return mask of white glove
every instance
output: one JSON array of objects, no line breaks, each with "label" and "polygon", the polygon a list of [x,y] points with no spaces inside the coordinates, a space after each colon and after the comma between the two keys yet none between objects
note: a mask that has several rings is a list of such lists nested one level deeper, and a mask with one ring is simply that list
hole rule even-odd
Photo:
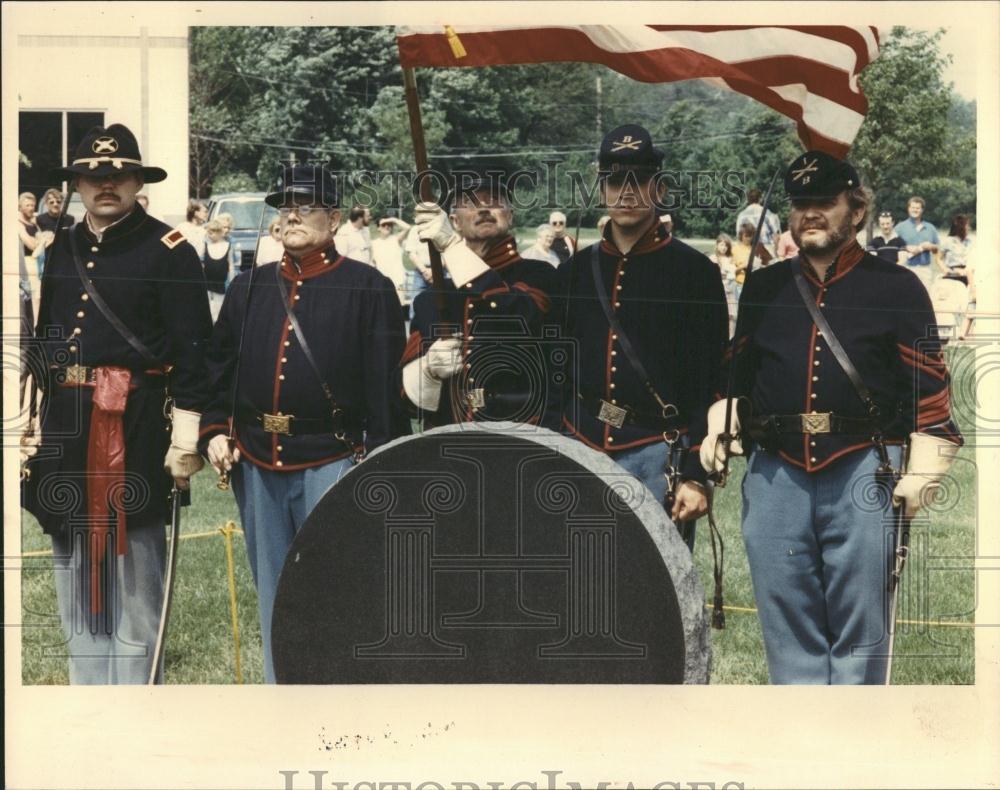
[{"label": "white glove", "polygon": [[228,437],[221,433],[210,440],[207,449],[208,460],[219,473],[231,471],[232,465],[239,462],[240,458],[240,454],[239,449],[232,446]]},{"label": "white glove", "polygon": [[931,501],[959,449],[958,445],[941,438],[921,433],[912,433],[910,437],[910,447],[907,469],[893,490],[893,506],[904,505],[905,516],[910,519],[918,512],[920,508]]},{"label": "white glove", "polygon": [[421,202],[416,205],[414,223],[420,240],[426,242],[430,241],[439,252],[443,252],[451,245],[459,242],[460,238],[454,229],[446,212],[439,206],[432,202]]},{"label": "white glove", "polygon": [[[719,442],[719,437],[724,431],[726,407],[727,401],[723,399],[715,403],[709,408],[707,416],[707,433],[700,447],[700,460],[703,467],[709,473],[722,471],[726,458],[724,445]],[[729,445],[729,456],[742,455],[744,451],[740,441],[736,437],[741,427],[737,411],[737,400],[733,400],[729,434],[734,436]]]},{"label": "white glove", "polygon": [[415,212],[415,226],[422,241],[431,241],[441,254],[443,265],[447,268],[456,287],[461,287],[488,270],[488,266],[479,256],[472,252],[454,230],[448,216],[440,207],[433,203],[424,202],[417,205]]},{"label": "white glove", "polygon": [[434,411],[439,407],[442,382],[456,374],[462,368],[461,349],[462,340],[456,337],[438,339],[434,342],[423,356],[407,364],[403,369],[403,387],[408,398],[421,409],[427,411]]},{"label": "white glove", "polygon": [[37,454],[41,441],[41,432],[36,419],[32,419],[24,430],[20,438],[20,462],[22,470],[25,470],[25,465],[31,458]]},{"label": "white glove", "polygon": [[164,467],[177,482],[179,488],[187,488],[181,483],[203,468],[204,462],[197,450],[197,444],[201,414],[180,409],[175,406],[172,410],[172,425],[171,442],[164,461]]}]

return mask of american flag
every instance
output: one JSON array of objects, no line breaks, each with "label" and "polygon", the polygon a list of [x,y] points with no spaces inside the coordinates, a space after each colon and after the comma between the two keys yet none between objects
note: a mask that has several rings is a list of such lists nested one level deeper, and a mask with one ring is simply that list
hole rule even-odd
[{"label": "american flag", "polygon": [[400,27],[396,34],[403,67],[465,67],[552,62],[597,62],[639,81],[655,83],[701,78],[724,88],[749,96],[795,121],[803,146],[845,157],[867,112],[867,102],[858,83],[858,74],[879,55],[878,31],[873,27],[823,26],[672,26],[668,25],[490,26],[460,25],[444,27]]}]

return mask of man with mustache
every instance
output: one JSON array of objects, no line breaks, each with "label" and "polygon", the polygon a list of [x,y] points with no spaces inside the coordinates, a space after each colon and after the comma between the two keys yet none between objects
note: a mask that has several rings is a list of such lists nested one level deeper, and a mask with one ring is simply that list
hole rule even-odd
[{"label": "man with mustache", "polygon": [[497,167],[455,172],[455,187],[446,201],[451,213],[433,203],[417,204],[414,223],[420,240],[429,241],[439,250],[449,277],[441,292],[427,288],[415,298],[410,338],[401,362],[402,389],[408,403],[422,416],[426,427],[476,420],[508,420],[537,423],[544,412],[546,400],[554,396],[550,384],[531,373],[544,367],[544,350],[537,341],[549,306],[556,273],[551,265],[538,261],[521,259],[512,231],[513,214],[504,169]]},{"label": "man with mustache", "polygon": [[[645,484],[659,502],[663,502],[690,549],[694,542],[694,521],[708,510],[706,476],[696,453],[705,430],[704,415],[716,392],[719,367],[728,334],[728,312],[719,269],[702,254],[672,236],[657,214],[666,187],[658,175],[664,157],[645,128],[631,124],[611,130],[602,141],[598,157],[601,194],[610,218],[597,245],[583,249],[558,268],[560,296],[567,300],[560,310],[568,335],[578,343],[579,369],[570,379],[560,411],[562,428],[588,446],[605,453]],[[676,468],[668,487],[668,466]]]},{"label": "man with mustache", "polygon": [[162,169],[143,165],[135,137],[126,126],[92,127],[78,146],[71,166],[53,171],[54,180],[71,180],[87,211],[82,222],[58,230],[45,271],[36,334],[46,376],[41,414],[41,443],[24,489],[24,505],[52,538],[58,606],[65,633],[71,684],[144,684],[149,676],[164,592],[166,545],[164,528],[172,485],[188,489],[188,479],[204,465],[196,446],[200,413],[209,396],[203,353],[212,326],[200,261],[181,233],[148,216],[135,200],[144,184],[163,181],[167,174]]},{"label": "man with mustache", "polygon": [[[743,289],[736,336],[736,396],[750,402],[752,417],[734,406],[732,432],[743,436],[729,445],[730,453],[750,452],[743,487],[743,530],[772,684],[883,684],[887,670],[887,579],[896,519],[891,510],[894,502],[909,519],[930,499],[963,440],[950,414],[949,377],[936,332],[934,313],[923,283],[909,270],[861,249],[854,236],[863,225],[872,199],[852,165],[820,151],[810,151],[796,158],[787,169],[784,185],[792,204],[789,225],[800,254],[750,274]],[[721,470],[726,450],[719,437],[725,425],[726,401],[720,399],[708,412],[709,433],[701,447],[701,461],[708,471]],[[909,458],[901,469],[902,443],[909,440]],[[885,465],[904,473],[896,484]]]},{"label": "man with mustache", "polygon": [[231,473],[253,577],[257,588],[264,657],[264,682],[275,682],[271,645],[271,621],[279,576],[292,541],[323,494],[363,455],[409,429],[391,384],[404,344],[401,310],[393,282],[365,262],[349,259],[335,247],[333,232],[341,218],[338,183],[324,166],[296,165],[285,169],[282,186],[264,200],[279,211],[283,258],[238,275],[229,286],[212,334],[208,363],[213,399],[202,420],[200,442],[217,471]]}]

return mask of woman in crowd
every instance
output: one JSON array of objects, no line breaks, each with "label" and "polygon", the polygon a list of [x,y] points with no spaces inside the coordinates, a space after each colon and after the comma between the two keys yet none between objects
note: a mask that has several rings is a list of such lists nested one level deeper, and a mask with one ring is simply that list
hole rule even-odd
[{"label": "woman in crowd", "polygon": [[536,242],[521,254],[522,259],[531,259],[538,260],[549,263],[554,267],[558,267],[560,263],[559,258],[551,248],[555,237],[555,232],[552,226],[548,222],[538,226],[536,230]]},{"label": "woman in crowd", "polygon": [[224,224],[218,218],[210,221],[205,225],[206,241],[203,262],[204,273],[208,292],[209,304],[213,322],[217,319],[222,305],[226,288],[233,275],[233,267],[231,261],[230,242],[226,237]]},{"label": "woman in crowd", "polygon": [[739,296],[737,289],[736,276],[736,270],[733,259],[733,244],[731,238],[726,233],[720,233],[716,239],[715,252],[708,258],[719,267],[726,295],[729,315],[729,334],[731,338],[735,330],[735,322]]},{"label": "woman in crowd", "polygon": [[973,241],[969,219],[965,214],[954,215],[948,234],[941,246],[942,263],[947,272],[935,284],[932,290],[932,297],[937,315],[937,319],[945,335],[953,334],[962,340],[970,329],[972,321],[966,317],[966,313],[975,311],[975,293],[971,277],[972,273],[971,256]]}]

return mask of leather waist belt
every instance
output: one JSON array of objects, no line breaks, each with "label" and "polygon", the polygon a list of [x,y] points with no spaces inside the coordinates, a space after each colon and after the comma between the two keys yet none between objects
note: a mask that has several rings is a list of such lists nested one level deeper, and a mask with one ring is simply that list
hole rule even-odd
[{"label": "leather waist belt", "polygon": [[261,428],[270,433],[288,435],[343,434],[350,428],[347,414],[342,410],[338,409],[335,414],[325,417],[300,417],[290,414],[270,414],[248,407],[239,407],[236,414],[237,421],[242,424]]},{"label": "leather waist belt", "polygon": [[629,407],[615,404],[598,397],[579,394],[578,398],[585,409],[593,416],[600,421],[618,428],[628,425],[656,431],[673,431],[686,425],[676,410],[666,415],[661,415],[639,412]]},{"label": "leather waist belt", "polygon": [[[96,386],[96,372],[97,368],[78,365],[72,365],[65,367],[54,366],[49,369],[57,384],[68,387],[91,387]],[[130,389],[134,389],[142,387],[163,388],[167,387],[167,379],[163,372],[158,370],[149,370],[142,372],[131,372]]]},{"label": "leather waist belt", "polygon": [[753,439],[774,433],[785,434],[872,434],[879,430],[879,424],[871,418],[846,417],[827,412],[787,415],[770,415],[755,417],[750,420],[748,432]]}]

